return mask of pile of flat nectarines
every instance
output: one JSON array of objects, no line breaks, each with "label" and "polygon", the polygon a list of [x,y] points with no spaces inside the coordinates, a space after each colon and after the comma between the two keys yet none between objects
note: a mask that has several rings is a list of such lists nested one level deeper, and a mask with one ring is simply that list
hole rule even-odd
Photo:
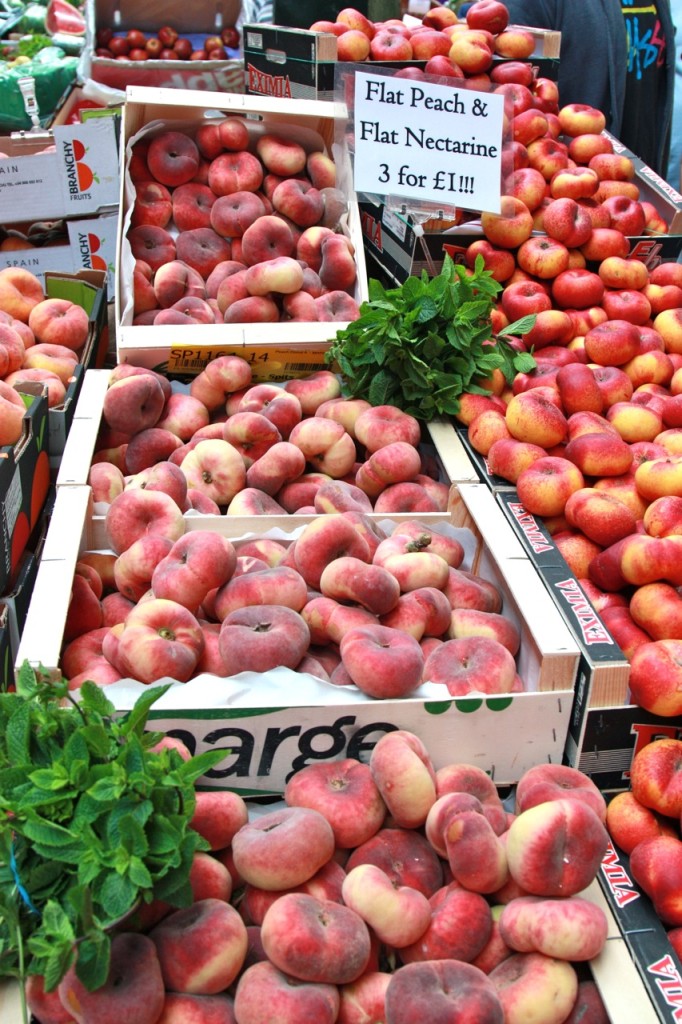
[{"label": "pile of flat nectarines", "polygon": [[183,682],[205,673],[224,679],[246,671],[265,674],[280,666],[382,699],[406,697],[425,681],[442,685],[453,696],[518,692],[524,688],[515,663],[522,639],[516,622],[503,607],[503,595],[495,582],[463,567],[464,547],[454,532],[432,530],[416,518],[383,527],[361,512],[320,515],[281,541],[267,535],[231,541],[215,529],[187,529],[182,513],[166,491],[135,488],[122,491],[109,505],[105,521],[111,551],[83,552],[77,565],[65,625],[61,669],[74,690],[87,678],[104,685],[126,677],[148,684],[167,677]]},{"label": "pile of flat nectarines", "polygon": [[[279,665],[357,687],[374,698],[402,697],[427,680],[445,685],[451,694],[513,692],[524,688],[515,668],[521,633],[504,608],[498,584],[464,568],[464,547],[454,535],[431,530],[419,514],[447,513],[450,489],[420,450],[421,432],[419,422],[399,409],[341,397],[339,377],[325,369],[278,385],[252,384],[250,363],[235,355],[213,359],[183,393],[154,371],[122,364],[112,370],[104,397],[102,425],[88,479],[96,507],[103,510],[110,555],[82,555],[67,614],[62,669],[74,688],[87,676],[103,683],[127,676],[147,683],[168,675],[183,681],[205,672],[224,677],[244,671],[266,672]],[[188,509],[214,515],[303,515],[315,517],[285,541],[266,537],[234,543],[218,532],[189,528]],[[389,520],[392,512],[404,515],[399,525],[381,527],[379,513]]]},{"label": "pile of flat nectarines", "polygon": [[364,512],[446,512],[450,487],[438,477],[438,467],[420,447],[421,427],[416,419],[391,405],[371,406],[368,401],[342,397],[339,376],[326,369],[278,384],[253,383],[250,363],[240,356],[230,355],[213,358],[184,390],[156,372],[120,363],[111,371],[89,478],[95,501],[110,501],[127,486],[146,487],[162,477],[177,479],[173,494],[181,511],[191,508],[212,514],[245,515],[279,515],[352,510]]},{"label": "pile of flat nectarines", "polygon": [[226,60],[229,56],[227,48],[234,49],[240,46],[240,34],[235,26],[227,26],[211,34],[204,33],[198,40],[180,32],[172,25],[166,24],[160,26],[156,32],[143,32],[135,27],[122,32],[111,26],[98,26],[95,35],[95,56],[103,58],[140,62],[150,60]]},{"label": "pile of flat nectarines", "polygon": [[519,373],[509,386],[500,376],[490,395],[463,395],[458,416],[475,450],[486,458],[489,472],[515,485],[526,511],[543,519],[559,549],[629,661],[632,701],[657,715],[681,714],[682,616],[680,538],[682,526],[682,267],[673,262],[647,265],[645,251],[631,252],[633,238],[667,232],[667,225],[654,206],[640,196],[633,158],[614,149],[602,112],[582,104],[564,105],[554,114],[536,109],[527,87],[509,86],[517,111],[512,123],[514,137],[500,214],[481,214],[482,237],[469,244],[465,259],[472,266],[477,254],[503,287],[492,319],[495,330],[526,314],[535,314],[535,327],[515,344],[532,351],[538,366],[529,373]]},{"label": "pile of flat nectarines", "polygon": [[38,381],[46,386],[50,409],[63,403],[67,388],[88,338],[90,326],[88,314],[81,306],[67,299],[47,298],[41,281],[31,272],[19,266],[0,269],[0,445],[14,444],[21,437],[23,418],[26,407],[14,385],[22,381]]},{"label": "pile of flat nectarines", "polygon": [[[236,792],[199,790],[192,824],[210,844],[210,852],[196,853],[191,875],[192,904],[179,909],[159,901],[144,906],[114,937],[109,978],[102,988],[88,993],[72,966],[57,988],[47,993],[41,976],[28,979],[27,1003],[39,1021],[156,1024],[202,1020],[227,1024],[303,1024],[412,1023],[419,1020],[473,1024],[565,1024],[580,1020],[606,1024],[608,1014],[586,965],[602,951],[608,930],[603,910],[583,894],[595,877],[608,843],[605,800],[595,785],[576,769],[549,764],[528,770],[520,780],[509,811],[488,775],[481,769],[454,761],[436,770],[424,742],[410,731],[393,731],[380,738],[366,761],[315,762],[290,775],[281,803],[254,811]],[[175,739],[180,756],[189,752]]]},{"label": "pile of flat nectarines", "polygon": [[131,297],[133,324],[188,324],[299,321],[351,321],[360,314],[355,294],[357,271],[354,246],[342,225],[349,206],[344,192],[337,186],[336,167],[320,138],[318,147],[308,150],[284,129],[256,133],[245,117],[230,116],[200,124],[194,131],[167,129],[138,141],[133,147],[127,170],[136,188],[127,237],[134,261]]}]

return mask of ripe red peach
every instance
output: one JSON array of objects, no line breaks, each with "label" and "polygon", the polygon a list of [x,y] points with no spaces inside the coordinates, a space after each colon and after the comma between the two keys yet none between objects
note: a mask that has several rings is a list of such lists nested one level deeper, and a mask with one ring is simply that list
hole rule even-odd
[{"label": "ripe red peach", "polygon": [[121,1014],[132,1024],[151,1024],[159,1019],[164,1005],[164,981],[155,945],[150,937],[132,932],[122,932],[113,936],[109,971],[105,983],[94,992],[90,992],[76,974],[76,966],[71,966],[59,983],[57,991],[63,1006],[75,1019],[101,1021],[106,1024],[121,1020]]},{"label": "ripe red peach", "polygon": [[391,1024],[411,1024],[416,1020],[474,1020],[479,1024],[502,1024],[505,1019],[501,1003],[492,983],[482,971],[472,965],[453,958],[444,958],[406,964],[392,975],[385,995],[386,1019]]},{"label": "ripe red peach", "polygon": [[302,1019],[308,1019],[318,1024],[336,1024],[339,1010],[339,988],[334,984],[308,983],[293,979],[266,960],[250,965],[239,978],[235,993],[235,1010],[238,1020],[244,1024],[255,1024],[270,1019],[274,1011],[282,1024],[299,1024]]},{"label": "ripe red peach", "polygon": [[398,730],[382,736],[373,749],[370,758],[370,766],[374,780],[396,824],[402,827],[411,828],[424,824],[430,808],[436,798],[435,770],[424,744],[416,735],[404,730]]},{"label": "ripe red peach", "polygon": [[333,855],[335,844],[333,829],[325,817],[316,809],[295,806],[277,809],[247,822],[235,835],[232,841],[232,848],[236,869],[245,881],[267,890],[280,890],[292,888],[310,879]]},{"label": "ripe red peach", "polygon": [[520,813],[511,824],[506,844],[507,860],[512,878],[530,894],[542,896],[567,896],[577,894],[593,880],[608,842],[608,834],[602,821],[589,805],[575,799],[558,799],[539,804]]},{"label": "ripe red peach", "polygon": [[334,831],[336,846],[345,849],[353,849],[373,836],[382,825],[386,814],[386,807],[371,774],[370,766],[352,759],[344,759],[333,763],[314,763],[304,767],[292,775],[286,784],[284,796],[287,805],[311,807],[321,812],[330,823]]},{"label": "ripe red peach", "polygon": [[331,900],[316,897],[306,893],[284,893],[271,905],[265,914],[261,928],[261,940],[268,959],[279,969],[290,976],[302,981],[336,985],[347,984],[357,979],[368,966],[371,952],[370,933],[363,919],[349,907]]},{"label": "ripe red peach", "polygon": [[242,967],[247,951],[246,928],[237,910],[224,900],[211,898],[198,901],[187,907],[172,912],[153,928],[149,934],[156,947],[165,985],[168,990],[195,994],[214,995],[227,989],[237,977]]}]

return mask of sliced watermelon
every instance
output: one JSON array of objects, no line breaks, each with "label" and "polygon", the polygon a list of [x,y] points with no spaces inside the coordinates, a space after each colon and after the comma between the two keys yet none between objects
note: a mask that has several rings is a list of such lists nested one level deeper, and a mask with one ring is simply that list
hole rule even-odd
[{"label": "sliced watermelon", "polygon": [[47,31],[52,35],[60,33],[81,36],[85,34],[86,24],[83,14],[67,0],[49,0],[46,11],[45,23]]}]

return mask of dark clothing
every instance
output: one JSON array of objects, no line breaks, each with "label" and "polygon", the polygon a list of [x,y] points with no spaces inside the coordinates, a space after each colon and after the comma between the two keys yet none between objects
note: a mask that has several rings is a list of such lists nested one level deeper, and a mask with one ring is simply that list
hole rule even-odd
[{"label": "dark clothing", "polygon": [[[674,29],[668,0],[656,0],[659,25],[654,22],[646,26],[644,15],[650,15],[645,0],[633,4],[630,0],[506,0],[512,23],[562,31],[558,82],[560,105],[576,102],[591,104],[605,114],[609,131],[662,176],[667,172],[674,85]],[[634,113],[633,85],[645,62],[649,87],[656,89],[657,93],[641,92],[644,110]],[[652,84],[649,73],[659,60],[662,72],[659,88]],[[647,26],[652,34],[646,37]]]}]

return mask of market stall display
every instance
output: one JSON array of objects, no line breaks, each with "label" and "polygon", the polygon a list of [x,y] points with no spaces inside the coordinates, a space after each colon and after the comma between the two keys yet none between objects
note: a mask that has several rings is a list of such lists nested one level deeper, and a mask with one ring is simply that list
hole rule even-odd
[{"label": "market stall display", "polygon": [[78,76],[80,56],[84,47],[85,19],[80,4],[72,4],[65,0],[52,0],[46,5],[39,3],[19,3],[5,5],[5,19],[0,22],[0,88],[1,104],[0,125],[3,132],[27,130],[47,124]]},{"label": "market stall display", "polygon": [[[36,305],[73,298],[80,279],[46,263],[57,223],[80,226],[80,256],[116,281],[108,340],[102,301],[75,297],[90,334],[57,384],[41,370],[9,387],[22,436],[8,441],[4,470],[37,467],[8,481],[1,507],[6,576],[0,602],[2,803],[16,824],[0,831],[0,975],[16,964],[16,920],[38,931],[20,953],[33,978],[0,993],[0,1017],[20,1024],[24,996],[37,1024],[129,1023],[298,1024],[307,1012],[320,1024],[413,1024],[417,1017],[496,1024],[667,1023],[682,989],[679,894],[680,553],[679,432],[682,198],[605,130],[602,111],[561,101],[552,72],[561,58],[556,34],[508,24],[501,0],[412,4],[408,13],[361,6],[245,27],[243,62],[231,10],[205,3],[189,8],[28,4],[7,48],[43,53],[43,30],[82,74],[62,135],[46,132],[27,90],[33,132],[7,137],[0,284],[36,282]],[[140,773],[159,765],[186,784],[174,832],[168,831],[169,785],[127,816],[117,771],[101,764],[105,732],[128,737],[125,778],[139,796]],[[117,222],[114,258],[71,208],[24,212],[56,189],[19,159],[57,161],[68,152],[81,212]],[[7,373],[27,374],[43,343],[11,309],[4,324]],[[60,696],[62,723],[91,719],[46,760],[34,726]],[[99,203],[99,159],[120,124],[113,203]],[[85,888],[46,910],[45,893],[62,900],[60,858]],[[114,857],[96,874],[93,836],[103,819]],[[160,847],[187,876],[165,884],[150,853]],[[387,112],[409,97],[424,113],[392,121]],[[355,84],[373,78],[358,133]],[[481,156],[500,170],[490,180],[466,157]],[[102,912],[129,916],[114,934]],[[77,132],[106,115],[87,144]],[[76,828],[65,813],[79,790]],[[422,867],[396,875],[396,858]]]}]

